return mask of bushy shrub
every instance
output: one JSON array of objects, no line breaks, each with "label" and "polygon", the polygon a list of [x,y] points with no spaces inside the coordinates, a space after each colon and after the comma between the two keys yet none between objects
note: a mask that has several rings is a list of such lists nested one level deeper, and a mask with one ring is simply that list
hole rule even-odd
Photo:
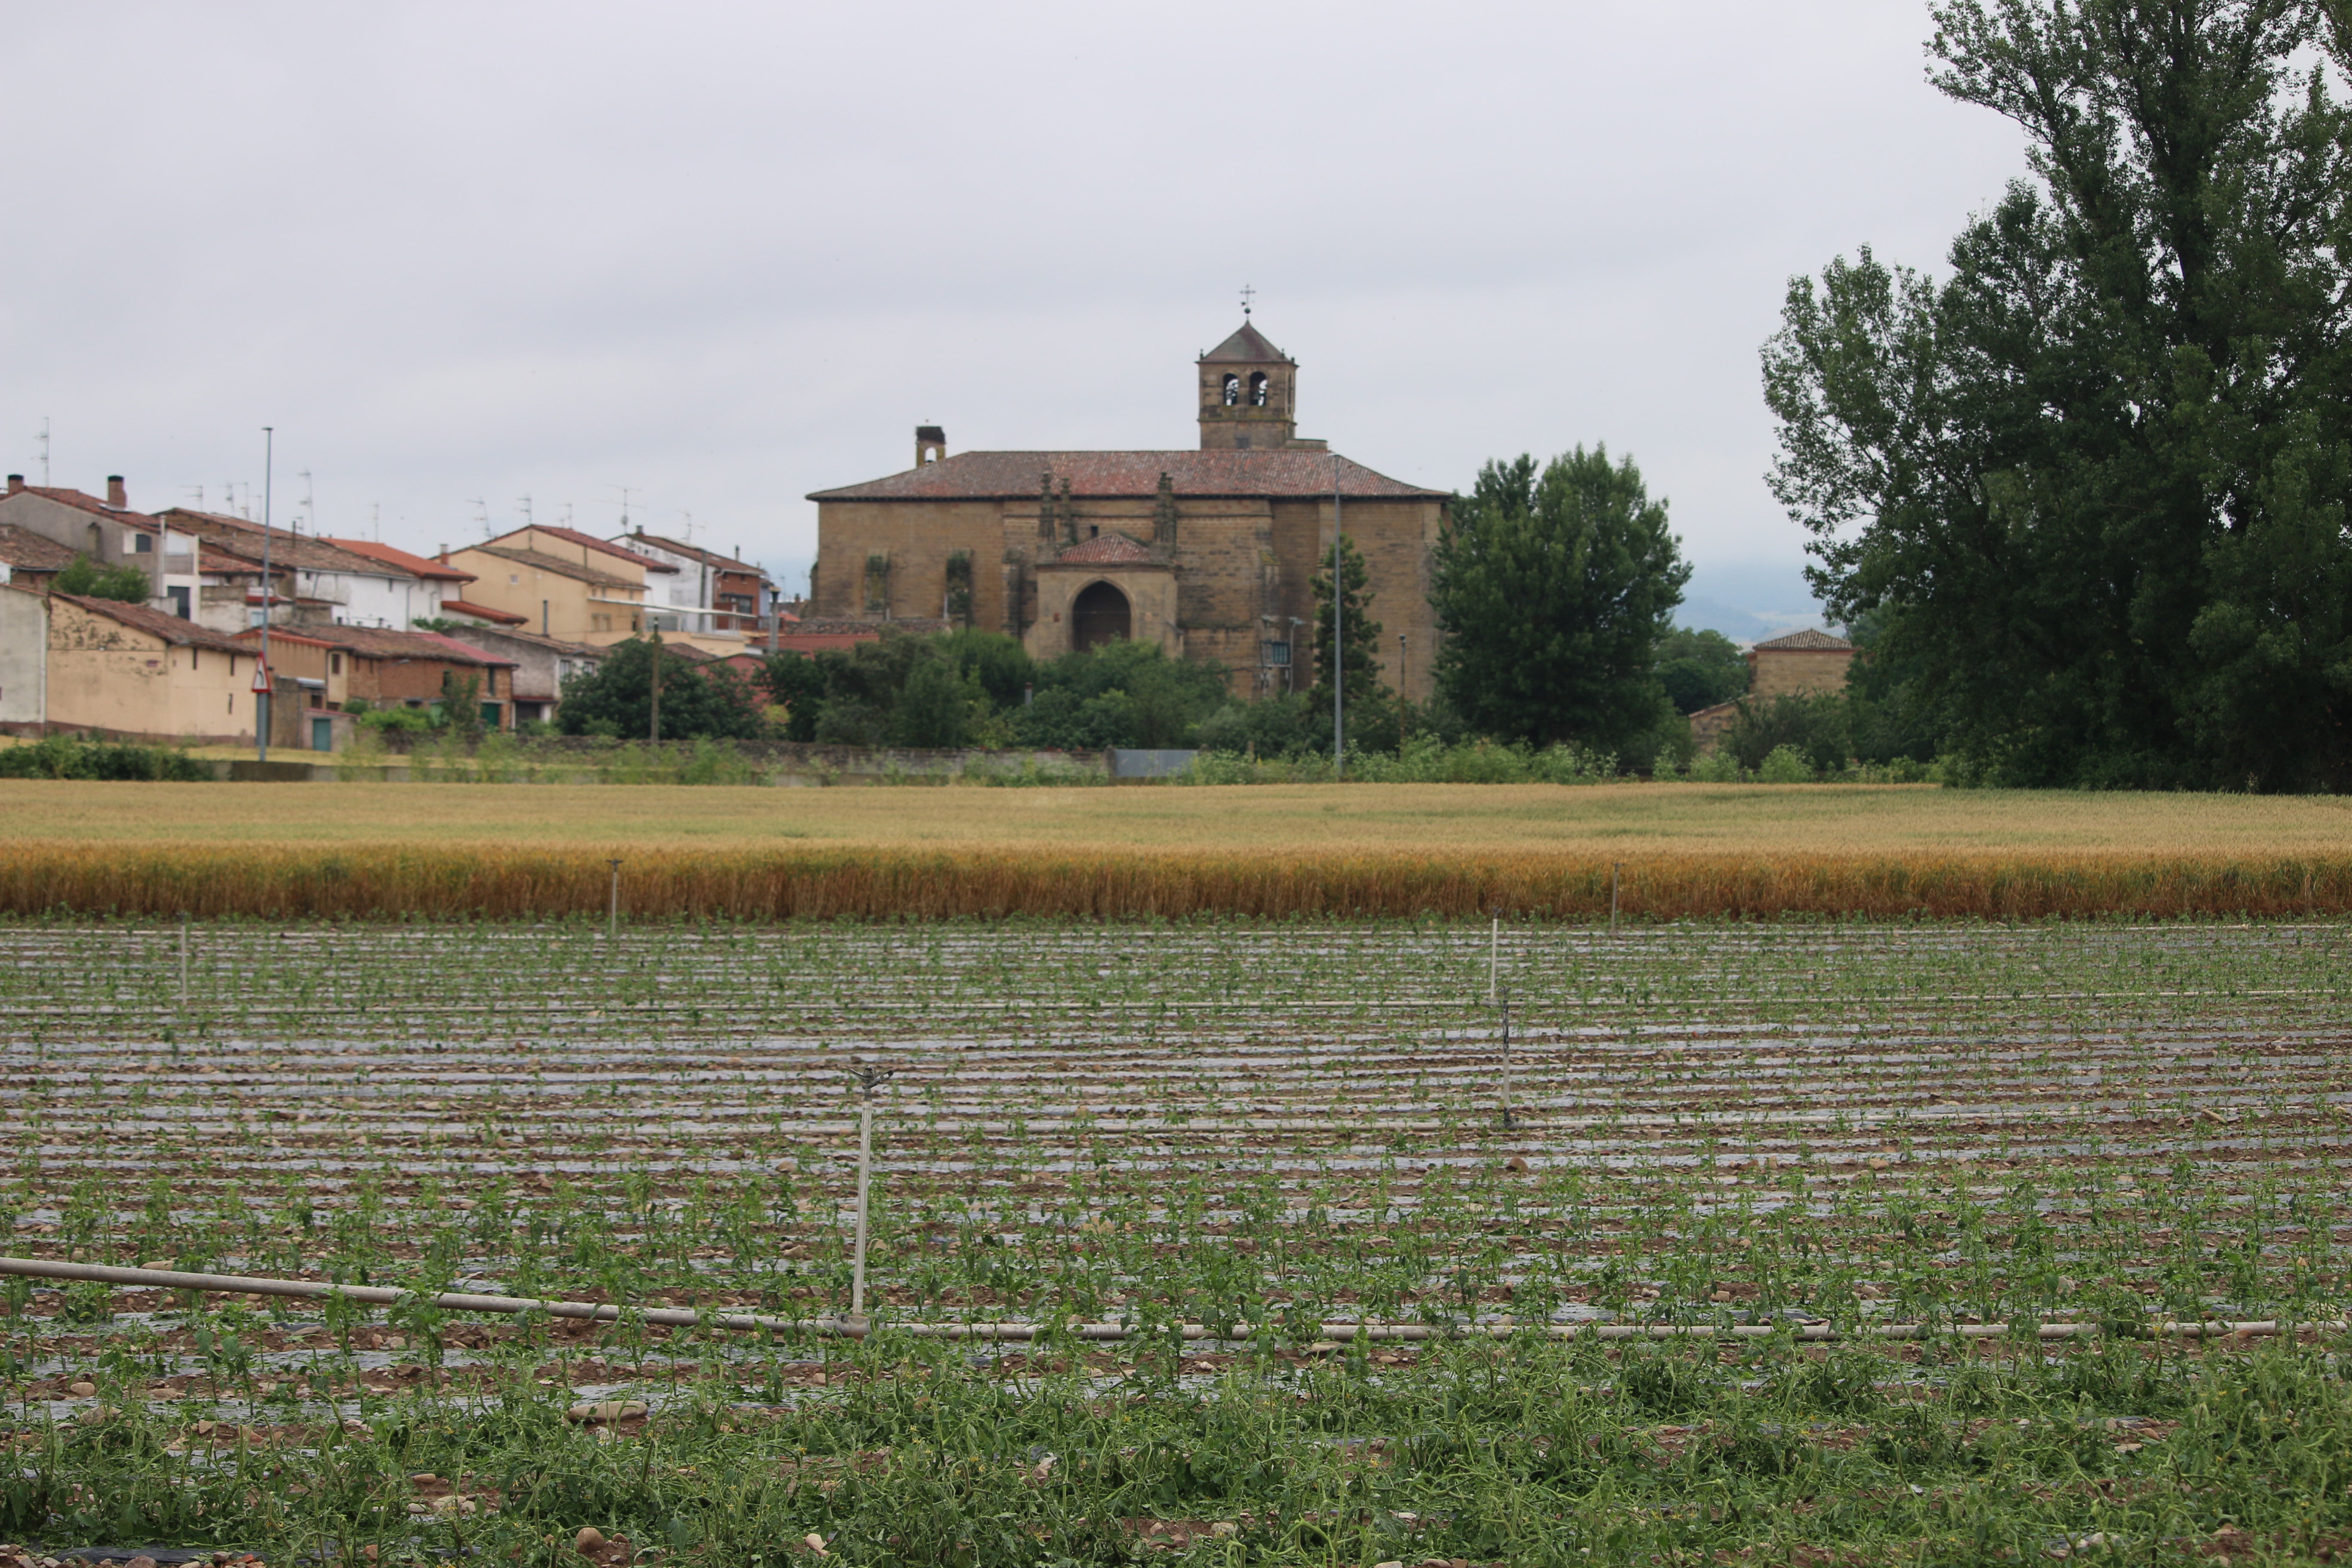
[{"label": "bushy shrub", "polygon": [[210,766],[180,750],[162,745],[87,740],[79,737],[52,736],[34,743],[0,748],[0,777],[114,781],[206,782],[215,777]]},{"label": "bushy shrub", "polygon": [[1775,784],[1810,783],[1818,776],[1804,753],[1793,746],[1783,744],[1773,749],[1763,760],[1757,773],[1758,782]]}]

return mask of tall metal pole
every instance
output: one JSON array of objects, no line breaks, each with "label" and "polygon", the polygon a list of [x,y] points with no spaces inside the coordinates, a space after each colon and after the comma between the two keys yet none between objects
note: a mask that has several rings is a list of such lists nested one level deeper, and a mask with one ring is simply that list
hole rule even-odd
[{"label": "tall metal pole", "polygon": [[1610,915],[1610,933],[1613,939],[1617,931],[1621,879],[1623,862],[1612,863]]},{"label": "tall metal pole", "polygon": [[853,1321],[863,1322],[868,1225],[868,1212],[873,1108],[868,1089],[860,1100],[860,1138],[854,1253],[853,1292],[850,1315]]},{"label": "tall metal pole", "polygon": [[274,426],[265,426],[264,556],[262,580],[262,617],[260,645],[260,671],[265,679],[257,683],[263,688],[257,692],[257,761],[267,763],[268,736],[275,679],[267,677],[269,668],[269,637],[272,599],[270,521],[274,469]]},{"label": "tall metal pole", "polygon": [[1490,973],[1489,1000],[1491,1005],[1497,1000],[1498,990],[1499,939],[1499,907],[1493,911],[1493,921],[1490,935]]},{"label": "tall metal pole", "polygon": [[620,858],[614,858],[610,861],[611,868],[611,883],[608,940],[616,942],[618,918],[620,903],[620,868],[623,862]]},{"label": "tall metal pole", "polygon": [[189,994],[189,914],[184,910],[180,916],[178,964],[179,975],[179,1005],[184,1014],[188,1006]]},{"label": "tall metal pole", "polygon": [[1502,1126],[1507,1131],[1513,1127],[1512,1094],[1512,1067],[1509,1004],[1507,992],[1500,994],[1501,1020],[1501,1091]]},{"label": "tall metal pole", "polygon": [[651,644],[651,669],[650,687],[651,700],[650,742],[657,746],[660,737],[659,710],[662,679],[662,660],[663,646],[658,625],[652,628]]},{"label": "tall metal pole", "polygon": [[1344,642],[1343,626],[1344,583],[1341,551],[1344,533],[1340,478],[1336,455],[1333,461],[1334,527],[1332,607],[1333,630],[1334,718],[1334,747],[1335,782],[1344,774]]}]

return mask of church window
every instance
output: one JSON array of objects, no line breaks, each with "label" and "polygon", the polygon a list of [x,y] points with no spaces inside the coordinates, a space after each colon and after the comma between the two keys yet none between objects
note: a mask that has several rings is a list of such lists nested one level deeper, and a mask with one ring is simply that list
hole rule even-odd
[{"label": "church window", "polygon": [[1224,405],[1230,406],[1238,405],[1240,401],[1241,386],[1238,374],[1229,373],[1223,378],[1223,401]]},{"label": "church window", "polygon": [[1268,401],[1269,382],[1265,373],[1252,373],[1249,383],[1249,401],[1252,406],[1265,406]]}]

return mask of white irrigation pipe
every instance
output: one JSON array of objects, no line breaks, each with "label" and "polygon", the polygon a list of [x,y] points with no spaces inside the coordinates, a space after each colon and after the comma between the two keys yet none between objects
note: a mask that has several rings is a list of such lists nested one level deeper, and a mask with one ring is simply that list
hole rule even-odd
[{"label": "white irrigation pipe", "polygon": [[[339,1297],[383,1306],[412,1302],[451,1311],[509,1314],[541,1313],[558,1318],[615,1322],[625,1316],[652,1325],[802,1333],[862,1338],[873,1331],[863,1321],[837,1319],[801,1320],[668,1308],[627,1309],[614,1304],[452,1293],[425,1296],[393,1288],[125,1268],[0,1257],[0,1275],[98,1282],[129,1287],[316,1299]],[[1907,1322],[1870,1325],[1850,1334],[1825,1324],[1634,1324],[1596,1323],[1540,1325],[1550,1339],[1625,1340],[1696,1337],[1767,1338],[1785,1331],[1808,1343],[1854,1339],[1903,1340],[1948,1335],[1965,1339],[2002,1339],[2017,1335],[2020,1326],[2004,1323],[1935,1325]],[[1073,1321],[1064,1325],[1010,1322],[919,1322],[890,1325],[892,1331],[920,1338],[1027,1342],[1062,1333],[1083,1341],[1113,1342],[1178,1334],[1186,1341],[1237,1341],[1252,1338],[1262,1326],[1239,1321],[1226,1329],[1188,1323],[1176,1330],[1148,1331],[1120,1323]],[[1318,1324],[1318,1338],[1328,1341],[1420,1342],[1463,1338],[1507,1339],[1538,1325],[1496,1322],[1453,1325],[1338,1322]],[[2352,1331],[2352,1321],[2159,1322],[2138,1325],[2135,1338],[2263,1337],[2300,1331]],[[2032,1325],[2037,1340],[2088,1339],[2102,1332],[2103,1324],[2072,1321]]]}]

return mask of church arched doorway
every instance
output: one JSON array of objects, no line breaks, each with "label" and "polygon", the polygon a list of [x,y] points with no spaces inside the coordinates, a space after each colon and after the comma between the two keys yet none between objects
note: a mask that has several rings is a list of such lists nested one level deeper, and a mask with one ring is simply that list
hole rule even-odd
[{"label": "church arched doorway", "polygon": [[1121,590],[1108,581],[1097,581],[1081,591],[1074,601],[1072,610],[1072,647],[1083,650],[1131,637],[1131,615],[1129,600]]}]

